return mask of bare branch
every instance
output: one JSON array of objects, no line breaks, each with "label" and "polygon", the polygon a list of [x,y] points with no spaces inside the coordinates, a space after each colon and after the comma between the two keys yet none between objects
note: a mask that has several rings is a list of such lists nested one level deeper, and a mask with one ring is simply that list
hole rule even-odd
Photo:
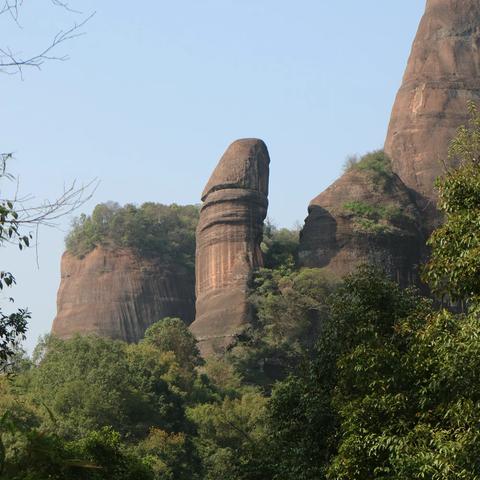
[{"label": "bare branch", "polygon": [[[81,30],[85,25],[96,14],[94,12],[78,24],[76,21],[73,26],[67,30],[60,30],[54,37],[48,46],[38,53],[24,58],[20,53],[14,52],[11,48],[7,46],[0,48],[0,73],[13,75],[18,73],[22,78],[23,68],[28,67],[32,67],[38,69],[48,60],[63,61],[68,60],[68,55],[59,56],[53,52],[62,44],[85,34]],[[0,2],[0,15],[8,13],[15,22],[20,27],[18,19],[19,17],[19,8],[23,4],[23,0],[3,0],[3,4]],[[61,7],[71,12],[81,13],[72,9],[66,1],[60,0],[50,0],[53,5]]]},{"label": "bare branch", "polygon": [[[19,198],[18,193],[18,181],[13,199],[0,199],[0,247],[5,243],[16,243],[20,249],[31,246],[32,233],[25,234],[23,226],[35,228],[36,232],[35,238],[38,239],[38,230],[41,225],[56,226],[56,222],[59,218],[72,212],[81,206],[92,197],[99,183],[96,179],[87,184],[77,187],[76,182],[65,188],[60,196],[52,201],[47,200],[38,204],[30,203],[35,199],[30,195]],[[93,17],[94,13],[80,23],[76,23],[69,29],[59,31],[48,46],[36,54],[24,57],[16,53],[9,47],[0,48],[0,73],[22,75],[22,68],[27,67],[40,68],[43,63],[49,60],[66,60],[68,56],[57,56],[55,52],[58,46],[83,34],[80,29]],[[18,309],[15,313],[5,314],[0,306],[0,373],[5,366],[10,369],[8,359],[14,355],[20,341],[24,339],[30,314],[26,309]],[[0,16],[4,14],[9,15],[19,28],[19,9],[23,4],[23,0],[0,0]],[[13,157],[12,153],[0,153],[0,179],[14,180],[13,176],[7,171],[7,162]],[[15,284],[15,277],[10,272],[0,271],[0,291]],[[73,12],[66,0],[48,0],[54,5]],[[38,240],[36,246],[38,266]]]},{"label": "bare branch", "polygon": [[[20,7],[23,5],[23,0],[3,0],[0,5],[4,4],[0,8],[0,15],[5,13],[9,13],[16,22],[18,21]],[[68,2],[57,0],[50,0],[53,5],[61,7],[71,12],[76,13],[82,13],[79,11],[71,8]]]},{"label": "bare branch", "polygon": [[23,4],[23,0],[4,0],[3,5],[0,9],[0,15],[6,13],[8,13],[18,25],[19,7]]},{"label": "bare branch", "polygon": [[21,57],[20,54],[16,54],[9,48],[0,48],[0,72],[4,73],[13,74],[17,73],[22,75],[24,67],[33,67],[39,69],[47,61],[53,60],[60,61],[68,60],[68,55],[60,56],[53,55],[53,51],[60,45],[66,42],[84,35],[81,29],[96,14],[94,12],[80,23],[76,23],[69,29],[65,31],[61,31],[57,33],[50,44],[42,51],[30,57],[26,58]]},{"label": "bare branch", "polygon": [[[59,219],[72,213],[90,200],[98,187],[99,183],[98,179],[95,179],[85,185],[77,186],[75,181],[69,186],[65,188],[61,194],[54,201],[46,200],[37,205],[29,205],[22,201],[13,201],[13,208],[18,214],[17,224],[21,226],[30,227],[36,227],[40,225],[52,227],[56,227]],[[29,197],[29,203],[34,197]]]},{"label": "bare branch", "polygon": [[[19,181],[6,170],[7,161],[13,158],[12,153],[0,154],[0,179],[5,179],[16,182],[15,193],[5,198],[0,198],[0,243],[18,243],[18,238],[23,238],[17,233],[20,228],[35,228],[37,235],[39,226],[57,227],[59,219],[72,213],[90,200],[98,187],[99,183],[98,179],[94,179],[86,184],[78,186],[76,180],[64,187],[62,193],[53,200],[36,201],[33,195],[19,196]],[[8,231],[12,231],[12,235],[4,235]]]},{"label": "bare branch", "polygon": [[71,8],[68,2],[66,2],[58,0],[51,0],[51,1],[53,5],[61,7],[73,13],[81,14],[82,12]]}]

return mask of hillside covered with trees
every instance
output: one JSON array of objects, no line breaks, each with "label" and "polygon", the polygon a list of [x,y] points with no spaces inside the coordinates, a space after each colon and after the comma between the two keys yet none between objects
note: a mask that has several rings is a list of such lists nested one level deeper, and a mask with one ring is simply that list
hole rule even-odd
[{"label": "hillside covered with trees", "polygon": [[224,358],[201,359],[193,336],[179,319],[166,318],[153,325],[137,345],[90,336],[61,340],[48,336],[39,344],[31,360],[18,351],[5,368],[0,383],[0,478],[9,480],[72,479],[263,479],[291,480],[346,479],[475,479],[479,477],[480,357],[479,288],[474,280],[480,273],[476,254],[480,213],[479,148],[480,122],[477,110],[472,106],[472,124],[460,131],[449,152],[461,163],[459,169],[452,169],[437,183],[446,223],[431,236],[432,260],[422,269],[433,291],[444,298],[463,301],[465,312],[457,313],[440,307],[411,288],[403,289],[374,268],[366,266],[340,281],[329,278],[321,269],[295,269],[294,235],[270,228],[263,249],[272,254],[271,264],[257,273],[251,295],[256,308],[256,323],[239,337]]}]

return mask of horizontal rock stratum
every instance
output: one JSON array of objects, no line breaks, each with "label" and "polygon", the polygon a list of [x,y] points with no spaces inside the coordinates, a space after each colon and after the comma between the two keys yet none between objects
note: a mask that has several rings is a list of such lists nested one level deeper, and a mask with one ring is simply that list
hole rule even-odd
[{"label": "horizontal rock stratum", "polygon": [[93,334],[129,342],[136,342],[142,338],[146,329],[153,323],[167,316],[180,317],[189,324],[194,318],[194,273],[180,266],[164,265],[159,258],[143,257],[132,249],[126,248],[109,248],[97,247],[83,258],[79,258],[68,252],[64,253],[61,264],[61,283],[57,296],[57,315],[53,322],[52,333],[61,338],[68,338],[76,334]]},{"label": "horizontal rock stratum", "polygon": [[203,203],[197,230],[196,261],[196,318],[190,328],[197,338],[202,353],[207,356],[216,353],[223,353],[236,334],[240,333],[250,318],[250,309],[247,296],[252,272],[263,264],[262,253],[260,249],[263,232],[263,223],[266,216],[268,204],[269,156],[267,148],[263,141],[256,139],[242,139],[231,144],[215,169],[202,194]]}]

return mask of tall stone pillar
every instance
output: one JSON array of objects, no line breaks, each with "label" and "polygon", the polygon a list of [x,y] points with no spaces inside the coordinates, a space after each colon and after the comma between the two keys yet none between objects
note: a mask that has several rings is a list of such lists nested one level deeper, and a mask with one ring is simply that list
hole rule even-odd
[{"label": "tall stone pillar", "polygon": [[235,142],[228,148],[213,173],[202,194],[203,205],[197,230],[196,263],[196,318],[190,328],[199,340],[200,349],[205,356],[223,352],[232,341],[234,336],[241,332],[250,319],[250,310],[247,295],[252,272],[263,264],[260,244],[262,240],[263,222],[266,217],[268,202],[269,156],[267,148],[263,141],[256,139],[243,139]]}]

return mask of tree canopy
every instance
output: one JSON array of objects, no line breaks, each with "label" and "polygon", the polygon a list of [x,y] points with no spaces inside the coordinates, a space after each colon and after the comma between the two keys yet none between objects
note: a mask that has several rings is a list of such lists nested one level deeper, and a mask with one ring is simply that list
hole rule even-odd
[{"label": "tree canopy", "polygon": [[195,232],[198,221],[199,211],[198,207],[193,205],[182,206],[174,204],[166,205],[150,202],[137,206],[128,204],[123,207],[116,203],[110,202],[97,205],[90,216],[84,214],[74,220],[71,231],[66,238],[67,251],[81,258],[98,246],[130,247],[145,255],[159,256],[167,262],[172,262],[182,264],[190,268],[194,268],[195,244]]},{"label": "tree canopy", "polygon": [[480,297],[480,234],[480,113],[475,103],[469,103],[470,123],[460,128],[450,147],[449,154],[449,161],[458,167],[448,169],[444,176],[438,179],[436,185],[439,196],[439,207],[445,218],[444,223],[432,235],[428,243],[432,250],[431,257],[425,269],[425,278],[438,296],[447,296],[455,300],[467,300]]}]

